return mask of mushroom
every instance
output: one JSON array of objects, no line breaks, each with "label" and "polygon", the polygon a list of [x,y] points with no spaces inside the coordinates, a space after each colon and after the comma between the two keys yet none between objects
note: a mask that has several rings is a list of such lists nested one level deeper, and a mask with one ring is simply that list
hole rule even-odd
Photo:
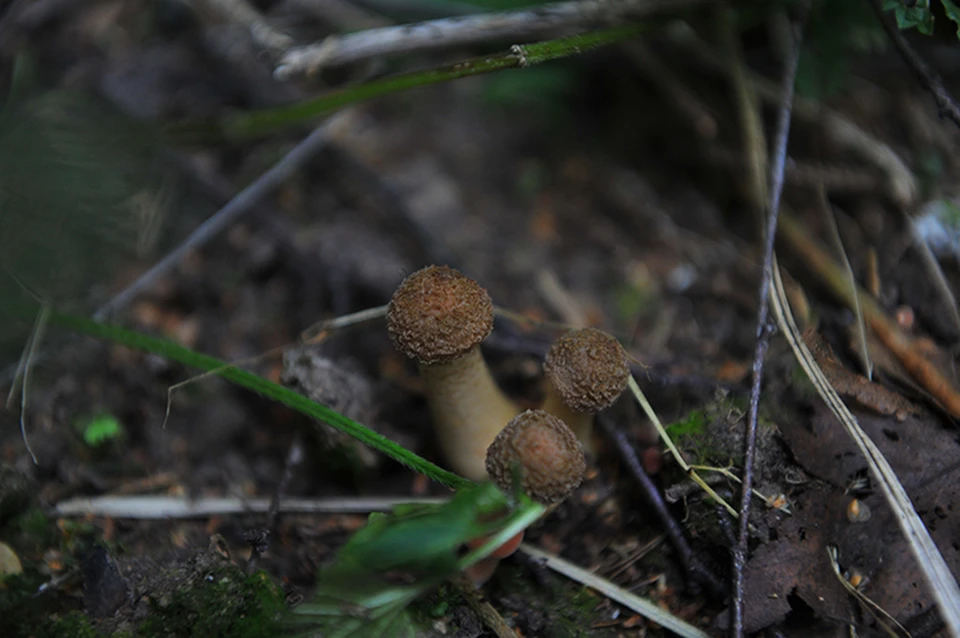
[{"label": "mushroom", "polygon": [[595,454],[595,449],[592,436],[593,414],[613,404],[626,388],[630,373],[626,352],[617,340],[606,332],[592,328],[584,328],[567,332],[551,347],[546,356],[544,369],[547,381],[546,396],[542,409],[562,419],[575,434],[588,454]]},{"label": "mushroom", "polygon": [[514,465],[519,467],[521,489],[532,499],[546,505],[553,505],[567,498],[581,484],[586,468],[583,448],[574,434],[561,419],[542,410],[527,410],[510,421],[496,437],[487,450],[486,469],[491,479],[504,491],[510,493],[513,488]]},{"label": "mushroom", "polygon": [[[580,484],[587,469],[583,450],[572,431],[559,418],[541,410],[527,410],[513,418],[496,437],[487,450],[486,469],[490,477],[504,492],[511,493],[514,488],[514,469],[519,470],[520,486],[530,498],[548,506],[548,511],[570,496]],[[486,582],[493,574],[502,559],[512,554],[522,542],[524,535],[521,531],[488,556],[467,569],[466,575],[477,587]],[[475,540],[471,545],[481,545],[486,539]]]},{"label": "mushroom", "polygon": [[397,350],[418,362],[440,449],[453,470],[472,480],[485,480],[484,462],[486,450],[497,434],[520,410],[500,389],[491,374],[478,347],[491,331],[493,326],[493,304],[486,290],[473,280],[447,266],[429,266],[410,275],[399,286],[388,305],[387,328]]}]

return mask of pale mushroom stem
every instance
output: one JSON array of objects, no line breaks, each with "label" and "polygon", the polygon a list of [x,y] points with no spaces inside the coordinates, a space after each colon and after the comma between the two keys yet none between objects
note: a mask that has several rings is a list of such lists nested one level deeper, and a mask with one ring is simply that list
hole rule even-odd
[{"label": "pale mushroom stem", "polygon": [[561,419],[572,431],[580,442],[588,456],[594,457],[596,452],[593,434],[593,426],[594,414],[589,412],[581,412],[575,411],[565,404],[548,380],[546,380],[545,399],[541,409]]},{"label": "pale mushroom stem", "polygon": [[450,362],[434,364],[420,364],[420,373],[425,383],[438,441],[442,452],[453,470],[474,481],[481,481],[487,478],[485,463],[486,450],[496,436],[521,410],[503,394],[484,361],[479,348],[473,348],[460,357]]}]

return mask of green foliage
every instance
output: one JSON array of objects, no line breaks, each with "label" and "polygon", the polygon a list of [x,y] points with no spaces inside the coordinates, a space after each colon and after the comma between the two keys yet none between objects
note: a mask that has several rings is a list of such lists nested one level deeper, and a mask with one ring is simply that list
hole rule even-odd
[{"label": "green foliage", "polygon": [[[830,0],[820,0],[812,4],[805,29],[805,36],[797,73],[796,86],[799,94],[819,99],[829,97],[845,88],[850,72],[850,60],[853,56],[879,50],[886,46],[886,35],[867,2],[837,2]],[[892,11],[900,29],[915,29],[930,36],[934,31],[935,16],[929,0],[919,0],[910,8],[901,0],[884,0],[883,10]],[[958,24],[957,34],[960,38],[960,8],[955,0],[940,0],[946,17]]]},{"label": "green foliage", "polygon": [[954,0],[941,0],[941,3],[948,18],[957,24],[957,37],[960,38],[960,9]]},{"label": "green foliage", "polygon": [[97,447],[107,442],[118,439],[123,436],[123,429],[121,424],[113,415],[104,413],[87,420],[80,421],[76,424],[83,437],[86,444],[92,447]]},{"label": "green foliage", "polygon": [[[886,11],[893,11],[898,26],[901,30],[914,28],[926,35],[932,35],[934,31],[935,17],[932,9],[930,0],[917,0],[912,6],[908,6],[901,0],[884,0],[882,7]],[[940,0],[945,15],[957,25],[957,35],[960,39],[960,9],[954,0]]]},{"label": "green foliage", "polygon": [[883,7],[885,11],[893,10],[898,26],[901,30],[915,28],[923,34],[929,35],[933,34],[934,17],[930,10],[929,0],[917,0],[913,6],[907,6],[900,0],[884,0]]},{"label": "green foliage", "polygon": [[[544,507],[517,493],[511,500],[490,482],[461,489],[449,502],[439,505],[409,505],[397,507],[391,514],[372,514],[367,526],[358,531],[341,549],[333,563],[320,571],[315,598],[294,610],[291,621],[309,633],[320,631],[327,637],[382,636],[386,638],[415,637],[417,621],[407,607],[414,601],[489,553],[542,515]],[[461,557],[458,550],[466,541],[484,536],[491,538],[484,546]]]}]

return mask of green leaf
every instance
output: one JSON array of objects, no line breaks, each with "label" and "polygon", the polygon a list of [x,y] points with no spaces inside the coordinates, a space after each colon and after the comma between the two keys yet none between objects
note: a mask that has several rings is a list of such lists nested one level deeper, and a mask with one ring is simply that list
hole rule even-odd
[{"label": "green leaf", "polygon": [[902,30],[913,28],[926,35],[932,35],[934,27],[934,17],[929,7],[929,0],[918,0],[913,7],[907,7],[899,0],[885,0],[883,6],[884,10],[893,10],[897,23],[898,27]]},{"label": "green leaf", "polygon": [[[545,508],[518,493],[509,498],[490,482],[461,489],[450,501],[439,505],[415,505],[398,507],[391,514],[373,514],[365,527],[357,531],[341,549],[331,565],[321,569],[314,598],[293,611],[291,622],[301,626],[307,625],[326,636],[416,636],[415,626],[406,609],[409,604],[450,577],[484,557],[541,516]],[[490,537],[483,546],[461,557],[458,550],[466,542],[480,537]]]},{"label": "green leaf", "polygon": [[954,1],[955,0],[941,0],[945,12],[948,18],[957,24],[957,36],[960,40],[960,9]]},{"label": "green leaf", "polygon": [[122,436],[123,432],[123,428],[119,422],[113,415],[107,414],[102,414],[93,418],[85,424],[81,426],[85,443],[93,447],[99,446],[104,443]]}]

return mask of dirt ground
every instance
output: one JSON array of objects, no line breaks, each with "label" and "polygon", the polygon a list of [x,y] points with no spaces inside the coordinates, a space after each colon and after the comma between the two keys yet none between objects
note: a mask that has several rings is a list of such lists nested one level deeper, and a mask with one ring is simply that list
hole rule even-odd
[{"label": "dirt ground", "polygon": [[[616,334],[636,363],[637,381],[691,463],[739,472],[753,357],[762,253],[734,82],[714,61],[723,57],[706,7],[685,16],[705,39],[696,43],[672,30],[549,65],[460,80],[348,107],[331,118],[323,147],[279,188],[132,301],[113,321],[241,365],[273,381],[284,382],[442,466],[416,368],[393,348],[381,319],[332,333],[319,345],[297,345],[315,322],[385,304],[403,277],[429,263],[449,263],[487,287],[496,305],[530,321],[500,317],[483,350],[498,381],[516,401],[531,408],[541,402],[542,358],[563,326],[592,325]],[[266,512],[219,513],[181,520],[115,515],[57,516],[55,506],[79,497],[133,495],[252,499],[444,496],[450,491],[279,404],[161,357],[50,329],[30,376],[25,424],[36,465],[21,438],[18,401],[0,415],[0,539],[18,558],[24,573],[0,580],[0,635],[277,636],[276,617],[311,596],[318,571],[368,518],[364,512],[281,513],[265,546]],[[856,447],[807,381],[782,335],[775,334],[767,357],[760,411],[756,488],[771,502],[755,501],[744,594],[746,631],[763,636],[905,635],[946,636],[921,573]],[[793,116],[784,198],[790,216],[836,259],[830,219],[834,219],[852,272],[922,355],[954,383],[956,314],[911,234],[909,220],[938,210],[949,233],[960,136],[889,45],[846,55],[840,80],[816,73],[817,54],[832,54],[812,15],[807,76],[838,87],[804,94]],[[35,90],[67,89],[93,96],[100,109],[150,125],[282,104],[364,78],[464,59],[476,51],[455,50],[359,64],[285,82],[272,79],[273,60],[240,28],[209,7],[198,12],[185,3],[102,0],[25,11],[19,2],[4,3],[0,17],[1,79],[9,90],[26,58],[32,60]],[[894,468],[954,574],[960,566],[957,415],[908,371],[871,330],[872,383],[861,372],[856,315],[796,243],[785,237],[777,246],[809,344],[830,379]],[[605,427],[597,429],[598,452],[578,493],[529,530],[525,539],[652,601],[710,635],[724,635],[730,598],[690,572]],[[138,247],[102,244],[81,257],[105,266],[56,298],[73,311],[91,313],[290,150],[310,129],[301,126],[253,143],[166,149],[155,157]],[[519,636],[670,636],[634,612],[518,553],[504,561],[481,595]],[[683,474],[633,400],[625,395],[602,421],[627,435],[702,568],[727,587],[736,521]],[[424,634],[477,638],[495,635],[477,605],[450,584],[416,603]],[[780,53],[766,21],[745,11],[739,40],[750,74],[777,83]],[[258,10],[301,42],[315,41],[336,27],[292,1],[257,3]],[[959,47],[945,19],[934,37],[910,38],[952,88]],[[31,324],[5,319],[5,391]],[[935,246],[947,289],[957,290],[956,234]],[[720,496],[738,503],[738,484],[721,472],[702,472]],[[96,417],[119,424],[121,432],[96,445],[84,438]],[[68,273],[76,256],[50,249],[51,272]],[[772,136],[777,101],[766,99],[760,111]],[[861,130],[868,142],[852,145],[836,122]],[[901,163],[903,174],[877,158],[887,151]],[[904,203],[897,178],[917,187]],[[833,211],[827,215],[817,193],[822,185]]]}]

